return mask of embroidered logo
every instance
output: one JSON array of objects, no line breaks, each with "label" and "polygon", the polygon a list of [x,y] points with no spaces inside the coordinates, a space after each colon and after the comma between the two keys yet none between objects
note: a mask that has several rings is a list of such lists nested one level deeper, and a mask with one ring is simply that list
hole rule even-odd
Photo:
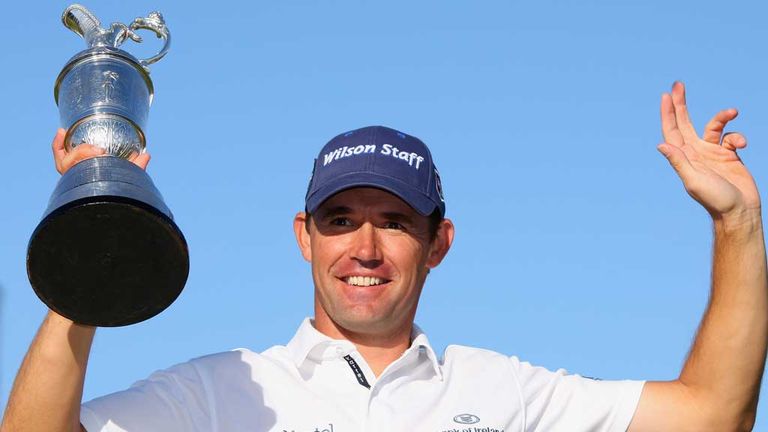
[{"label": "embroidered logo", "polygon": [[434,170],[435,176],[435,184],[439,199],[443,202],[445,202],[441,179],[438,171],[436,167]]},{"label": "embroidered logo", "polygon": [[481,420],[478,416],[471,414],[462,414],[458,415],[453,418],[454,422],[461,424],[473,424],[477,423]]},{"label": "embroidered logo", "polygon": [[379,151],[376,144],[358,145],[354,147],[344,146],[330,151],[322,156],[322,166],[324,167],[337,160],[363,154],[376,154],[378,150],[378,154],[385,156],[390,156],[395,159],[401,160],[417,170],[420,169],[421,163],[425,161],[424,157],[414,152],[408,152],[400,149],[391,144],[385,143]]}]

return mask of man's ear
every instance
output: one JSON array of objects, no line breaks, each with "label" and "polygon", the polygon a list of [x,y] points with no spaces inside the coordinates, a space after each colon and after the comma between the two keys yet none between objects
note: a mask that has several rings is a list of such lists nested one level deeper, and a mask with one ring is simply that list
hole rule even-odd
[{"label": "man's ear", "polygon": [[453,241],[455,231],[453,223],[450,219],[443,219],[440,223],[434,240],[431,242],[429,256],[427,260],[427,266],[431,269],[438,266],[447,254]]},{"label": "man's ear", "polygon": [[312,255],[311,252],[311,243],[307,222],[308,215],[304,212],[298,212],[294,218],[293,227],[297,243],[303,256],[306,261],[311,262]]}]

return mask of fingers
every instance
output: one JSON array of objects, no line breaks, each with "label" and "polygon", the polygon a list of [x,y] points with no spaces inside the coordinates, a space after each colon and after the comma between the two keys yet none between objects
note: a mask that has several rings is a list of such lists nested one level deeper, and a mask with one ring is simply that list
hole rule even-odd
[{"label": "fingers", "polygon": [[148,153],[142,153],[132,159],[132,162],[140,167],[145,170],[151,158],[150,154]]},{"label": "fingers", "polygon": [[677,81],[673,84],[671,94],[677,126],[679,128],[684,140],[687,144],[692,145],[698,140],[698,137],[688,114],[685,95],[685,89],[682,82]]},{"label": "fingers", "polygon": [[57,170],[62,174],[63,174],[76,164],[86,159],[100,156],[105,154],[105,149],[88,144],[80,144],[65,155],[61,160],[60,164],[57,162]]},{"label": "fingers", "polygon": [[[52,149],[56,170],[61,174],[63,174],[80,161],[90,158],[104,155],[107,152],[102,148],[87,144],[80,144],[67,153],[65,145],[66,130],[59,128],[52,142]],[[141,168],[145,170],[151,158],[150,154],[146,153],[141,153],[130,160]]]},{"label": "fingers", "polygon": [[662,143],[656,147],[667,159],[670,164],[675,170],[684,183],[688,183],[689,179],[691,179],[693,174],[693,168],[685,154],[681,149],[668,143]]},{"label": "fingers", "polygon": [[68,152],[65,147],[65,141],[66,131],[63,129],[58,129],[52,143],[52,150],[56,169],[62,175],[71,168],[75,164],[85,159],[102,155],[106,152],[104,149],[87,144],[81,144]]},{"label": "fingers", "polygon": [[731,132],[724,135],[722,139],[722,147],[728,150],[734,151],[745,148],[747,144],[747,140],[742,134],[738,133]]},{"label": "fingers", "polygon": [[52,142],[52,149],[55,165],[58,172],[62,174],[62,169],[61,162],[66,155],[64,140],[66,133],[65,129],[59,128]]},{"label": "fingers", "polygon": [[[106,151],[102,148],[87,144],[80,144],[68,153],[64,152],[62,157],[56,157],[56,164],[59,173],[63,174],[80,161],[94,157],[105,155]],[[142,169],[146,169],[151,157],[149,153],[141,153],[130,160]]]},{"label": "fingers", "polygon": [[723,131],[727,123],[737,117],[738,113],[736,109],[731,108],[718,112],[706,125],[702,138],[706,141],[715,144],[720,144],[721,138],[723,138]]},{"label": "fingers", "polygon": [[677,147],[681,147],[684,143],[683,137],[678,127],[671,95],[667,93],[663,93],[661,101],[661,114],[662,132],[665,142]]},{"label": "fingers", "polygon": [[[684,84],[678,81],[673,84],[671,94],[663,94],[662,99],[662,127],[666,143],[681,148],[685,144],[698,148],[699,139],[688,114]],[[733,151],[746,146],[746,140],[741,134],[735,134],[725,142],[728,134],[723,135],[723,131],[727,124],[738,116],[738,110],[731,108],[719,112],[706,124],[703,136],[704,141],[714,144],[720,144],[722,139],[724,148]]]}]

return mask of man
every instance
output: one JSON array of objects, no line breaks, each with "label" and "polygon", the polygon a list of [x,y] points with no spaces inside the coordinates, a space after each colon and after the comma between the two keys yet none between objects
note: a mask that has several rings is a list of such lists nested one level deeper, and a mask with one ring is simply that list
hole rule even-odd
[{"label": "man", "polygon": [[[334,137],[319,154],[306,199],[306,211],[296,215],[293,226],[303,256],[311,263],[315,290],[315,318],[304,322],[292,341],[259,354],[244,350],[206,356],[157,373],[129,389],[80,406],[84,374],[94,329],[78,325],[50,312],[23,362],[10,398],[2,430],[88,431],[178,430],[334,432],[371,430],[402,431],[708,431],[750,430],[753,425],[768,336],[768,285],[759,196],[754,181],[735,153],[747,144],[740,134],[723,134],[724,126],[737,115],[735,110],[722,110],[708,123],[700,139],[688,118],[683,85],[677,82],[661,102],[664,142],[658,148],[680,176],[689,194],[706,208],[713,218],[715,240],[711,300],[690,354],[678,379],[670,382],[597,381],[534,367],[513,357],[474,348],[450,346],[440,359],[413,321],[421,290],[430,270],[440,264],[453,242],[454,225],[447,219],[438,175],[427,147],[417,139],[386,127],[364,128]],[[98,153],[84,145],[68,155],[63,152],[61,132],[53,142],[57,167],[61,173],[80,160]],[[148,156],[135,161],[145,167]]]}]

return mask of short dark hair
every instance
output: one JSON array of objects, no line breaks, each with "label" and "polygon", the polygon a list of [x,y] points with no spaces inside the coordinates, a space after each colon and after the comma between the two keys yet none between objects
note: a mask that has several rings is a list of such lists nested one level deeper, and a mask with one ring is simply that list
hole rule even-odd
[{"label": "short dark hair", "polygon": [[[429,223],[428,228],[429,238],[430,242],[434,241],[437,236],[438,231],[441,223],[444,219],[438,207],[428,216],[428,221]],[[305,207],[305,212],[306,216],[305,221],[305,228],[308,233],[311,219],[311,212],[310,214]]]},{"label": "short dark hair", "polygon": [[429,216],[429,235],[430,243],[436,239],[441,222],[445,219],[441,213],[439,208],[436,208]]}]

